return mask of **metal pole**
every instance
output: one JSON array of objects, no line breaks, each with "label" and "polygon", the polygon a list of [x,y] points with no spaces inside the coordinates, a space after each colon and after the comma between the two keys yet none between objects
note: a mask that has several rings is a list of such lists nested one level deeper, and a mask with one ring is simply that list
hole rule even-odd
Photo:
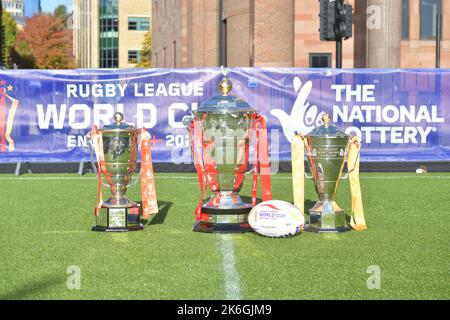
[{"label": "metal pole", "polygon": [[18,176],[21,174],[21,162],[19,162],[16,164],[15,175]]},{"label": "metal pole", "polygon": [[222,19],[223,5],[222,0],[218,0],[218,66],[224,65],[223,60],[223,55],[222,57],[223,51],[223,25]]},{"label": "metal pole", "polygon": [[78,173],[79,175],[83,175],[84,171],[84,161],[81,161],[79,164]]},{"label": "metal pole", "polygon": [[254,68],[255,60],[254,39],[255,35],[255,0],[250,0],[249,19],[249,66]]},{"label": "metal pole", "polygon": [[441,40],[442,22],[442,18],[440,14],[437,14],[436,19],[436,68],[440,68],[441,48]]},{"label": "metal pole", "polygon": [[340,37],[336,39],[336,68],[340,69],[341,67],[342,69],[342,38]]}]

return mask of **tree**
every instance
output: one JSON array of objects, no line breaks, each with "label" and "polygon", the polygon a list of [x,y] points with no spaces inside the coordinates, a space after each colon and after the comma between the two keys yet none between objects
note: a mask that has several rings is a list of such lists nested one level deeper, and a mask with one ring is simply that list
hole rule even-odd
[{"label": "tree", "polygon": [[142,55],[141,62],[140,62],[136,65],[137,67],[146,68],[150,68],[151,66],[152,43],[152,36],[151,31],[149,31],[145,34],[144,39],[142,45]]},{"label": "tree", "polygon": [[72,39],[72,33],[65,29],[63,21],[60,19],[48,14],[40,14],[34,16],[27,20],[23,30],[17,36],[15,48],[17,52],[26,53],[29,49],[35,62],[37,68],[44,69],[66,69],[75,67],[71,51]]},{"label": "tree", "polygon": [[16,23],[14,19],[7,11],[3,10],[2,21],[3,19],[3,25],[5,28],[4,51],[4,66],[7,68],[12,68],[14,62],[12,58],[13,53],[12,53],[16,39],[17,31],[17,27]]},{"label": "tree", "polygon": [[67,7],[64,5],[58,5],[55,9],[53,15],[58,18],[59,18],[64,21],[67,17],[68,16]]},{"label": "tree", "polygon": [[11,57],[12,59],[19,69],[33,69],[37,68],[34,56],[27,42],[25,41],[20,41],[15,44],[15,45],[11,53]]}]

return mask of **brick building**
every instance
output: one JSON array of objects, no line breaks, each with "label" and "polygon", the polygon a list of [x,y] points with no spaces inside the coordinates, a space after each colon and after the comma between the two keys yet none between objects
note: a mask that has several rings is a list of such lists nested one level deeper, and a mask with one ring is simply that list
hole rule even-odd
[{"label": "brick building", "polygon": [[[319,67],[333,67],[335,63],[335,43],[319,41],[319,0],[153,0],[153,48],[152,59],[154,67],[185,67],[226,65],[231,67],[238,66]],[[436,48],[436,14],[441,13],[442,17],[441,67],[450,67],[450,0],[348,0],[353,7],[353,37],[344,42],[343,67],[350,68],[379,67],[423,68],[435,66]]]}]

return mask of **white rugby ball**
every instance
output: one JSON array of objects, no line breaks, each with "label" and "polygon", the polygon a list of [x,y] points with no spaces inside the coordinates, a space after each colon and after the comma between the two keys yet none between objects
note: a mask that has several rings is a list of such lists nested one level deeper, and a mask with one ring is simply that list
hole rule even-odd
[{"label": "white rugby ball", "polygon": [[249,214],[248,219],[249,224],[254,231],[264,236],[273,237],[285,237],[294,235],[303,230],[303,228],[305,221],[303,213],[295,206],[288,202],[279,200],[269,200],[256,205]]}]

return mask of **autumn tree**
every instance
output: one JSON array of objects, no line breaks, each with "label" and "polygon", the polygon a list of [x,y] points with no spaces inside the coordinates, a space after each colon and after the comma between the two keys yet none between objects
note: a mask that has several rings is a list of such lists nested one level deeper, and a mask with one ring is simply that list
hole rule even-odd
[{"label": "autumn tree", "polygon": [[147,31],[144,37],[144,39],[142,45],[142,55],[141,62],[140,62],[136,65],[137,67],[146,68],[150,68],[151,66],[152,43],[152,36],[151,31]]},{"label": "autumn tree", "polygon": [[42,69],[66,69],[75,67],[71,51],[72,41],[72,33],[66,29],[62,20],[49,14],[40,14],[34,16],[27,20],[23,30],[17,36],[15,47],[17,52],[29,50],[34,60],[36,67]]}]

